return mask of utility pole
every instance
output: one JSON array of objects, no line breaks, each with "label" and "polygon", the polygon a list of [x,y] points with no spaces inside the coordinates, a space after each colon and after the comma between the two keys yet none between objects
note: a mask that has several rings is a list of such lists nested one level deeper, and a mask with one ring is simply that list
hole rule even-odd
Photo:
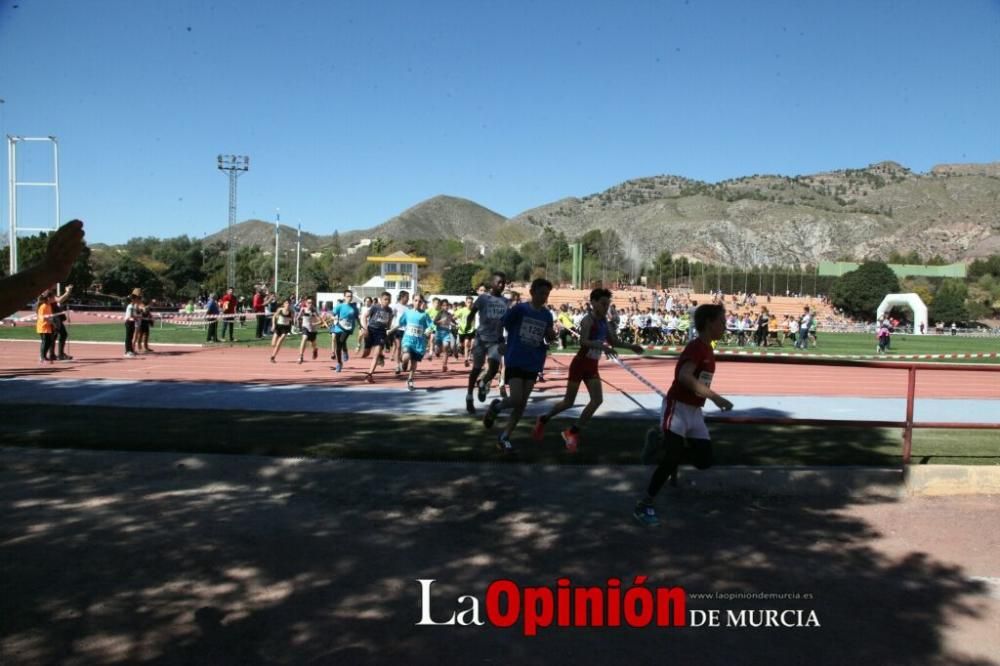
[{"label": "utility pole", "polygon": [[249,157],[240,155],[218,155],[217,160],[218,170],[227,171],[229,176],[229,207],[227,269],[227,287],[235,287],[235,259],[236,251],[234,239],[234,227],[236,223],[237,199],[237,177],[249,169]]},{"label": "utility pole", "polygon": [[275,236],[274,263],[274,287],[273,292],[276,298],[278,298],[279,272],[279,246],[280,224],[280,209],[276,209]]},{"label": "utility pole", "polygon": [[296,262],[295,285],[295,297],[297,303],[299,300],[300,294],[299,290],[300,278],[301,239],[301,220],[298,224],[296,250]]}]

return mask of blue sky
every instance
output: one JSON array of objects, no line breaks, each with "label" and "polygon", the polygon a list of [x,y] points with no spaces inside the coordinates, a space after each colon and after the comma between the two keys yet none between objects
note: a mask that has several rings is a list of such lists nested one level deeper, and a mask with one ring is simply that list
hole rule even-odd
[{"label": "blue sky", "polygon": [[[224,227],[228,218],[227,178],[215,168],[218,153],[249,154],[251,171],[239,179],[239,218],[281,219],[318,234],[373,226],[438,193],[466,197],[507,216],[567,196],[585,196],[634,177],[674,174],[711,181],[756,173],[804,174],[893,159],[919,172],[939,163],[1000,161],[1000,4],[997,0],[796,2],[622,1],[309,2],[102,0],[0,0],[0,133],[59,137],[62,215],[86,220],[89,241],[117,243],[138,235],[201,237]],[[49,156],[40,146],[21,151],[21,176],[45,174]],[[23,196],[22,217],[45,214],[44,192]],[[4,159],[2,203],[6,231],[7,171]]]}]

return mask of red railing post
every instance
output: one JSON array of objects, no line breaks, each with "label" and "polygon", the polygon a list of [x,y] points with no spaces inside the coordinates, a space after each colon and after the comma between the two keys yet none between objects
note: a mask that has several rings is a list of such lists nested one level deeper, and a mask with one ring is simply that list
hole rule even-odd
[{"label": "red railing post", "polygon": [[903,453],[902,451],[903,464],[910,464],[912,446],[912,435],[914,416],[914,406],[915,388],[916,368],[913,364],[908,367],[908,379],[906,403],[906,415],[903,436]]}]

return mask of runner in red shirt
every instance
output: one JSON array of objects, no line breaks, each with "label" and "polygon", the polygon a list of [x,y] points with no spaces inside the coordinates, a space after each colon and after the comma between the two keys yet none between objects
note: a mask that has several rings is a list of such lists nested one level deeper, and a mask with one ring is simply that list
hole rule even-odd
[{"label": "runner in red shirt", "polygon": [[[701,410],[707,399],[711,400],[722,412],[732,409],[733,404],[710,389],[715,370],[715,360],[711,342],[720,339],[726,331],[725,311],[722,306],[705,304],[696,309],[693,323],[698,336],[687,345],[676,363],[674,380],[664,400],[660,425],[665,446],[662,459],[650,480],[646,495],[636,505],[633,515],[643,525],[655,525],[659,522],[653,506],[654,499],[667,479],[676,473],[678,465],[687,458],[699,469],[708,469],[714,461],[709,434]],[[648,441],[643,451],[643,462],[647,462],[655,452]]]},{"label": "runner in red shirt", "polygon": [[573,407],[581,382],[585,383],[590,399],[577,420],[567,429],[561,433],[567,450],[574,453],[578,449],[580,428],[589,421],[603,401],[602,385],[598,369],[599,360],[603,353],[614,358],[616,347],[626,348],[638,354],[643,353],[643,348],[636,344],[630,345],[619,342],[613,328],[606,319],[612,296],[609,290],[601,288],[592,290],[590,297],[593,311],[581,320],[580,348],[570,365],[568,381],[564,398],[552,407],[547,414],[538,417],[533,432],[534,441],[542,441],[546,423],[557,414]]}]

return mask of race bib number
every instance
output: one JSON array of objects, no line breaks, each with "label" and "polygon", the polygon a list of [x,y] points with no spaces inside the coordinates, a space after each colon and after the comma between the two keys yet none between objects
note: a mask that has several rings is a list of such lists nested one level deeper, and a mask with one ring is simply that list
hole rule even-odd
[{"label": "race bib number", "polygon": [[699,382],[710,388],[714,374],[706,371],[704,371],[699,374],[698,379]]},{"label": "race bib number", "polygon": [[535,319],[525,318],[522,321],[519,333],[520,340],[524,345],[532,347],[538,347],[543,345],[546,327],[544,323]]},{"label": "race bib number", "polygon": [[413,324],[408,324],[405,329],[405,335],[409,337],[414,337],[418,338],[424,336],[425,327]]},{"label": "race bib number", "polygon": [[502,303],[492,302],[487,305],[485,315],[485,319],[490,320],[499,320],[506,314],[508,309],[506,305]]},{"label": "race bib number", "polygon": [[338,324],[342,330],[348,331],[353,329],[353,322],[349,319],[340,319]]}]

